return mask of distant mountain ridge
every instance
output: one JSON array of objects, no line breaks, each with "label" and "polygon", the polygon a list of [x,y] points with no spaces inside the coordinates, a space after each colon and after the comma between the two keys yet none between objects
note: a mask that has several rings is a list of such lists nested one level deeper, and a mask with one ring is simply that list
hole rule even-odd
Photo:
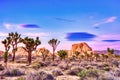
[{"label": "distant mountain ridge", "polygon": [[[99,54],[103,53],[107,53],[107,50],[94,50],[95,53],[101,53]],[[120,56],[120,50],[114,50],[115,55],[116,54],[119,54]]]}]

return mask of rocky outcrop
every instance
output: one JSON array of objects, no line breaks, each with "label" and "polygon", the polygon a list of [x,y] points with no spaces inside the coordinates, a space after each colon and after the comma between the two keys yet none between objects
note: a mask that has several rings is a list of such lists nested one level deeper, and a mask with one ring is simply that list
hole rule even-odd
[{"label": "rocky outcrop", "polygon": [[18,47],[16,52],[16,56],[27,56],[28,54],[26,50],[25,51],[24,47]]},{"label": "rocky outcrop", "polygon": [[81,53],[88,52],[92,51],[92,49],[87,43],[83,42],[82,43],[74,44],[72,45],[72,49],[71,50],[73,55],[75,51],[77,51]]},{"label": "rocky outcrop", "polygon": [[[41,56],[43,54],[40,52],[44,52],[44,50],[48,50],[47,49],[43,47],[44,48],[39,48],[35,51],[34,55]],[[51,54],[49,50],[48,56],[52,55]]]}]

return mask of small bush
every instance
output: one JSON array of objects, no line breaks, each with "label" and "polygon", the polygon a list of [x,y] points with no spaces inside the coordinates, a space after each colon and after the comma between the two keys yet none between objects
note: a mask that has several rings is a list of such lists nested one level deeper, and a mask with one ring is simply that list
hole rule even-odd
[{"label": "small bush", "polygon": [[104,70],[106,71],[110,71],[110,67],[105,67]]},{"label": "small bush", "polygon": [[90,70],[84,70],[78,73],[79,78],[80,77],[82,77],[86,76],[89,71]]},{"label": "small bush", "polygon": [[55,80],[53,76],[50,74],[46,74],[48,73],[42,71],[38,73],[31,73],[27,74],[26,79],[27,80]]},{"label": "small bush", "polygon": [[39,63],[35,63],[30,66],[35,69],[39,69],[41,66],[41,64]]},{"label": "small bush", "polygon": [[18,77],[20,78],[14,79],[17,80],[27,80],[23,77]]},{"label": "small bush", "polygon": [[9,76],[20,76],[25,74],[25,72],[18,69],[12,69],[4,71],[4,75]]},{"label": "small bush", "polygon": [[70,75],[78,75],[78,73],[82,71],[82,69],[78,67],[74,68],[68,71],[67,74]]},{"label": "small bush", "polygon": [[67,51],[63,50],[60,50],[56,53],[58,53],[58,55],[61,59],[65,59],[67,56]]},{"label": "small bush", "polygon": [[53,70],[52,73],[54,76],[58,76],[63,75],[62,71],[58,70]]},{"label": "small bush", "polygon": [[0,64],[0,71],[5,69],[4,68],[2,65],[2,64]]},{"label": "small bush", "polygon": [[88,70],[83,70],[80,72],[78,74],[79,77],[86,77],[84,76],[93,77],[98,77],[99,75],[98,76],[99,71],[94,69],[90,69]]}]

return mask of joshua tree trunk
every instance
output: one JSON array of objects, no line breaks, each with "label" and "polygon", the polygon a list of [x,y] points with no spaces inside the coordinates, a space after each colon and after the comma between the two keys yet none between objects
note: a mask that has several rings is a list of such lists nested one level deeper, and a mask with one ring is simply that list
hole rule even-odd
[{"label": "joshua tree trunk", "polygon": [[7,69],[7,65],[8,57],[8,52],[5,52],[4,55],[4,65]]},{"label": "joshua tree trunk", "polygon": [[15,51],[13,51],[12,63],[13,62],[15,61]]},{"label": "joshua tree trunk", "polygon": [[45,61],[45,56],[43,56],[43,61]]},{"label": "joshua tree trunk", "polygon": [[31,52],[28,52],[28,65],[32,64],[31,63]]},{"label": "joshua tree trunk", "polygon": [[4,57],[4,63],[7,63],[8,59],[8,57],[7,59],[8,55],[7,51],[4,55],[5,59]]},{"label": "joshua tree trunk", "polygon": [[55,54],[55,50],[53,48],[53,53],[52,58],[53,62],[55,58],[54,52]]},{"label": "joshua tree trunk", "polygon": [[45,61],[46,58],[44,54],[42,54],[43,58],[42,61]]}]

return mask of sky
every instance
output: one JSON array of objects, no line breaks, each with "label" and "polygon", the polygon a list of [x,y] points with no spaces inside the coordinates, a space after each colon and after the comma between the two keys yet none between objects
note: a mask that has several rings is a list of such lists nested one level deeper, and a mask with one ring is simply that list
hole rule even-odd
[{"label": "sky", "polygon": [[[64,49],[71,49],[71,45],[75,43],[79,43],[84,42],[88,43],[89,46],[93,48],[93,50],[104,50],[108,48],[109,47],[111,48],[120,50],[120,4],[119,6],[120,0],[0,0],[0,42],[4,39],[5,39],[9,32],[17,32],[22,35],[22,37],[28,36],[34,38],[38,36],[39,36],[40,39],[42,43],[39,47],[45,47],[51,50],[52,49],[50,45],[48,43],[49,40],[53,38],[57,39],[62,42],[59,43],[57,50]],[[0,50],[1,50],[5,49],[2,43],[0,43]]]}]

